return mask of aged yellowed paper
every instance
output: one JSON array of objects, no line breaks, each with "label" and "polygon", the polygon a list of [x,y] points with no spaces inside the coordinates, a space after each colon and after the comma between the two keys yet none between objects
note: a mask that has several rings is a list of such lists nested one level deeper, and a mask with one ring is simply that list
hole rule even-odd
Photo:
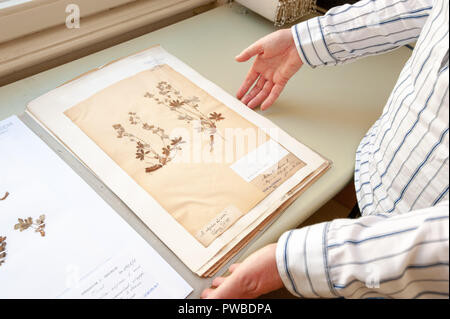
[{"label": "aged yellowed paper", "polygon": [[[232,96],[159,46],[149,49],[106,65],[73,80],[30,102],[26,111],[52,134],[106,185],[194,272],[201,276],[209,276],[219,269],[221,264],[236,252],[291,201],[330,165],[326,159],[292,137],[266,118],[250,109]],[[199,205],[203,202],[215,207],[215,211],[205,210],[205,218],[183,208],[186,201],[192,201],[191,205]],[[215,191],[221,189],[223,181],[228,184],[226,192],[231,199],[227,200]],[[145,188],[146,178],[159,177],[157,186]],[[147,75],[163,69],[159,80],[148,82]],[[105,119],[96,119],[92,103],[99,95],[97,103],[102,111],[96,115]],[[190,197],[199,190],[213,197]],[[172,203],[172,194],[185,196]],[[223,168],[228,174],[214,172],[217,167]],[[167,116],[171,116],[167,123],[160,122]],[[164,187],[170,188],[168,197],[164,192]],[[130,78],[133,85],[123,85]],[[192,109],[196,104],[201,114]],[[102,128],[95,125],[103,121]],[[211,185],[207,190],[204,185]]]},{"label": "aged yellowed paper", "polygon": [[306,164],[290,153],[251,181],[247,181],[229,167],[233,163],[267,142],[270,138],[251,123],[200,88],[168,65],[164,64],[142,72],[111,85],[66,111],[66,115],[186,229],[206,247],[283,182]]}]

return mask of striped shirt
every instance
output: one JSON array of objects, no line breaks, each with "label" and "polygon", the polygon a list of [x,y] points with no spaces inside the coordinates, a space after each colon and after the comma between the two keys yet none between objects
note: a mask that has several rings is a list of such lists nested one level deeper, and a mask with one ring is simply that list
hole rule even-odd
[{"label": "striped shirt", "polygon": [[277,246],[277,259],[278,269],[286,287],[297,296],[311,298],[330,297],[362,298],[449,298],[449,78],[449,0],[364,0],[352,5],[345,5],[331,9],[326,15],[308,20],[291,28],[300,57],[304,62],[312,67],[343,64],[367,56],[387,52],[409,43],[417,41],[411,57],[405,65],[380,117],[362,140],[356,154],[355,185],[362,217],[356,220],[340,219],[288,232],[282,235]]}]

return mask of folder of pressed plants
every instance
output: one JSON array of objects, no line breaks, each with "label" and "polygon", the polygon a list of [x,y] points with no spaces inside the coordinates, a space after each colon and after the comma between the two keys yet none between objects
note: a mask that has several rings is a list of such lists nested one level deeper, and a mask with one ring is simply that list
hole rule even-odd
[{"label": "folder of pressed plants", "polygon": [[89,168],[194,272],[201,276],[212,275],[256,234],[258,229],[270,222],[302,191],[329,168],[330,162],[286,133],[266,118],[249,109],[239,101],[159,46],[147,50],[114,62],[78,78],[32,101],[28,106],[28,112],[58,139]]}]

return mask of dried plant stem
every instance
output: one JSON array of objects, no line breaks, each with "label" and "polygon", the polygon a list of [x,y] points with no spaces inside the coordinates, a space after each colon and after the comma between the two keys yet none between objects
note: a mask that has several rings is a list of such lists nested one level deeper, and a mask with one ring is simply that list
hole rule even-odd
[{"label": "dried plant stem", "polygon": [[9,192],[6,192],[4,196],[1,198],[0,197],[0,201],[2,201],[6,200],[9,195],[10,195]]},{"label": "dried plant stem", "polygon": [[[127,133],[129,138],[131,139],[135,139],[142,143],[143,145],[143,147],[142,148],[147,151],[148,151],[155,156],[159,155],[145,140],[133,134],[129,133]],[[149,157],[149,155],[145,155],[145,157]]]},{"label": "dried plant stem", "polygon": [[151,146],[151,144],[142,138],[126,131],[124,127],[120,124],[113,125],[113,128],[116,130],[117,138],[126,138],[131,142],[136,143],[136,159],[152,165],[152,166],[146,168],[145,172],[149,173],[153,172],[163,167],[173,160],[181,149],[180,145],[185,143],[181,137],[171,139],[162,128],[142,122],[141,118],[135,112],[128,112],[130,125],[140,125],[142,130],[150,132],[154,135],[158,136],[161,141],[163,147],[161,153],[157,152],[155,148]]},{"label": "dried plant stem", "polygon": [[0,237],[0,267],[5,263],[6,255],[7,257],[6,246],[7,244],[6,239],[8,238],[1,236]]}]

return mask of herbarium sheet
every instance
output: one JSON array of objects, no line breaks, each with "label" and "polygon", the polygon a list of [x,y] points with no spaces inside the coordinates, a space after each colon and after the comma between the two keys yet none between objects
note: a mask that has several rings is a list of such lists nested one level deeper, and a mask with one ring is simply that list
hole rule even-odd
[{"label": "herbarium sheet", "polygon": [[[275,143],[264,132],[165,64],[145,71],[116,83],[66,111],[65,114],[163,207],[185,228],[206,247],[241,217],[252,209],[275,188],[303,167],[304,163]],[[268,168],[249,181],[232,168],[232,164],[266,144],[275,159]],[[269,177],[272,173],[272,183],[268,183]]]},{"label": "herbarium sheet", "polygon": [[42,141],[17,118],[13,117],[0,122],[0,299],[11,298],[62,298],[105,299],[185,298],[193,289],[105,202]]},{"label": "herbarium sheet", "polygon": [[293,195],[295,190],[328,166],[328,161],[284,132],[270,121],[249,108],[160,47],[156,46],[88,73],[40,97],[29,104],[27,110],[39,123],[53,134],[135,212],[142,220],[193,272],[203,275],[205,265],[213,265],[231,251],[244,238]]}]

